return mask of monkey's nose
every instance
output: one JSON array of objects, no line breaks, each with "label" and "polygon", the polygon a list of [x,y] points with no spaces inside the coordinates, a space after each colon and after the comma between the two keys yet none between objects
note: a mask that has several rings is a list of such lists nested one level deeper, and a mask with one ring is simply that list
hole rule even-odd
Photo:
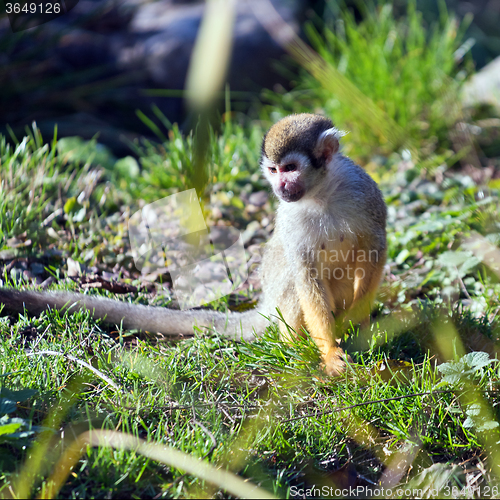
[{"label": "monkey's nose", "polygon": [[281,189],[291,194],[295,194],[301,191],[301,187],[295,183],[290,182],[286,182],[282,184]]},{"label": "monkey's nose", "polygon": [[282,189],[279,194],[281,199],[282,199],[287,202],[295,202],[301,199],[305,191],[305,190],[298,188],[300,189],[290,190]]}]

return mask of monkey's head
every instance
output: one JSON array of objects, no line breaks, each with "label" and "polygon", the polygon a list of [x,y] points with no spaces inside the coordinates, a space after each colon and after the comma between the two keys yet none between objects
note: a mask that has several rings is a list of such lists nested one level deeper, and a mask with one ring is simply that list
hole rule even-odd
[{"label": "monkey's head", "polygon": [[326,167],[339,148],[339,139],[343,134],[336,129],[331,121],[323,116],[311,114],[296,114],[283,118],[270,128],[263,140],[262,147],[261,166],[276,195],[285,202],[295,202],[301,199],[313,188],[319,184],[326,171]]}]

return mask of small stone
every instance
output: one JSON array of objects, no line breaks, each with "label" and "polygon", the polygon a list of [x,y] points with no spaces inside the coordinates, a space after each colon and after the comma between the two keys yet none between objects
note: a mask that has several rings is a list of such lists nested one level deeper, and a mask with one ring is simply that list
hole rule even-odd
[{"label": "small stone", "polygon": [[31,269],[31,271],[36,277],[36,275],[40,275],[44,273],[45,269],[43,265],[37,262],[35,262],[30,265]]},{"label": "small stone", "polygon": [[257,221],[253,221],[248,224],[248,225],[242,236],[244,245],[247,245],[252,239],[256,234],[257,232],[261,227],[259,222]]},{"label": "small stone", "polygon": [[10,248],[3,250],[0,251],[0,260],[10,260],[15,258],[18,252],[17,250]]},{"label": "small stone", "polygon": [[249,197],[249,203],[257,207],[262,207],[268,200],[269,196],[267,192],[265,191],[259,191],[252,193]]}]

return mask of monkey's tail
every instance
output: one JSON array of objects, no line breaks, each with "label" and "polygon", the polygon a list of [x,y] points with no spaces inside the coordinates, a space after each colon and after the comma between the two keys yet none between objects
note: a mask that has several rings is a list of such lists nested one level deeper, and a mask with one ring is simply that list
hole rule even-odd
[{"label": "monkey's tail", "polygon": [[196,310],[182,311],[170,309],[163,307],[155,307],[133,304],[105,298],[88,296],[83,294],[67,292],[53,292],[19,291],[4,288],[0,290],[0,302],[9,311],[20,313],[26,311],[30,314],[37,315],[49,308],[74,312],[83,309],[89,310],[93,318],[98,318],[112,324],[121,325],[125,328],[160,333],[168,335],[185,334],[193,334],[193,326],[213,328],[218,332],[229,338],[251,340],[263,332],[269,321],[256,310],[252,310],[242,313],[225,313],[208,310]]}]

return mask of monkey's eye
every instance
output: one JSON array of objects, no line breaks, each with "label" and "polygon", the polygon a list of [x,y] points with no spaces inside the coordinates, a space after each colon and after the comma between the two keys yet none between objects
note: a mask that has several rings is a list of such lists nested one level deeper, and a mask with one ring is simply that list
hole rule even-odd
[{"label": "monkey's eye", "polygon": [[269,172],[272,174],[276,174],[277,170],[275,167],[269,167]]},{"label": "monkey's eye", "polygon": [[286,172],[292,172],[297,170],[297,165],[295,163],[292,163],[285,165],[284,170]]}]

